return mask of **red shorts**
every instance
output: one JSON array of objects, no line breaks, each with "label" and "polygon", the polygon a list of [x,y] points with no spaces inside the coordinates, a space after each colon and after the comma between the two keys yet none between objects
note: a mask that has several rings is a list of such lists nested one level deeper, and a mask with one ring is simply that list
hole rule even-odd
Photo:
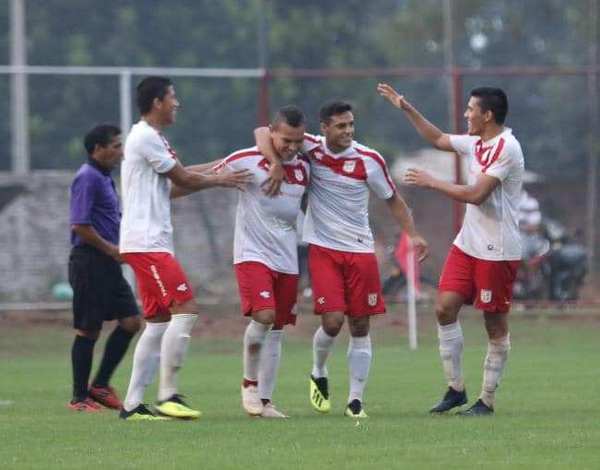
[{"label": "red shorts", "polygon": [[172,304],[182,304],[195,298],[183,269],[172,254],[164,252],[122,253],[123,260],[132,267],[135,274],[139,294],[142,300],[144,317],[150,318],[160,314],[168,313]]},{"label": "red shorts", "polygon": [[507,313],[510,309],[513,285],[520,261],[494,261],[478,259],[465,253],[453,244],[449,252],[440,278],[439,287],[440,292],[449,291],[458,293],[465,298],[467,304],[473,304],[475,308],[491,313]]},{"label": "red shorts", "polygon": [[262,263],[249,261],[234,265],[240,295],[242,314],[249,317],[253,312],[270,309],[275,310],[276,315],[274,326],[280,328],[287,324],[296,325],[296,313],[295,308],[297,297],[298,282],[299,276],[295,274],[287,274],[274,271]]},{"label": "red shorts", "polygon": [[382,294],[378,265],[374,253],[354,253],[335,250],[311,244],[309,248],[309,268],[313,290],[314,308],[316,314],[341,311],[350,316],[358,317],[386,313],[385,305]]}]

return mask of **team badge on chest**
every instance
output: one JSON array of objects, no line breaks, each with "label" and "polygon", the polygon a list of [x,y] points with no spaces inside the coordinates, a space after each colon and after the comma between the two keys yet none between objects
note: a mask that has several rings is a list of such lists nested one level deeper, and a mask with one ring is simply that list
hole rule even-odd
[{"label": "team badge on chest", "polygon": [[304,179],[304,175],[301,169],[297,168],[295,169],[294,170],[294,174],[295,178],[298,182],[302,182]]},{"label": "team badge on chest", "polygon": [[342,168],[343,172],[348,173],[353,173],[356,167],[356,161],[352,160],[348,160],[346,161],[345,161]]}]

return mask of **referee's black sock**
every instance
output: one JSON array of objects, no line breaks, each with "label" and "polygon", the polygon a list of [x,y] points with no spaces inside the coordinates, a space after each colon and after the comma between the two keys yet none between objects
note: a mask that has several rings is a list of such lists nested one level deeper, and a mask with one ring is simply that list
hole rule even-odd
[{"label": "referee's black sock", "polygon": [[135,333],[128,332],[119,325],[113,331],[107,340],[104,353],[100,367],[96,376],[92,384],[95,386],[107,387],[114,371],[124,356]]},{"label": "referee's black sock", "polygon": [[78,335],[77,334],[73,343],[71,352],[73,375],[73,401],[80,401],[84,399],[88,396],[88,383],[92,365],[94,345],[97,340]]}]

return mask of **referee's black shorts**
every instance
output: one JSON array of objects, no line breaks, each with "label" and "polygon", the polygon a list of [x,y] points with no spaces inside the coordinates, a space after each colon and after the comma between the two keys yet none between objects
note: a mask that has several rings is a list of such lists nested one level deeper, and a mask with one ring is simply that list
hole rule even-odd
[{"label": "referee's black shorts", "polygon": [[74,328],[84,330],[100,330],[104,321],[126,318],[140,313],[130,286],[124,278],[120,264],[111,257],[92,247],[83,245],[72,248],[69,259],[69,281],[73,290],[73,302]]}]

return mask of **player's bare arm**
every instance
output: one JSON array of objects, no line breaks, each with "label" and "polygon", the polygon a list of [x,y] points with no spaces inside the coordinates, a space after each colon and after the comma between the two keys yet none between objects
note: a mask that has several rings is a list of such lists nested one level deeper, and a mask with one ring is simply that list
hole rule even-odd
[{"label": "player's bare arm", "polygon": [[401,225],[402,229],[406,232],[410,239],[418,260],[420,262],[424,260],[428,255],[428,243],[417,233],[411,212],[403,198],[394,192],[394,195],[388,199],[386,201],[395,220]]},{"label": "player's bare arm", "polygon": [[[184,168],[188,171],[204,174],[214,174],[214,168],[222,162],[222,159],[218,159],[210,162],[201,164],[187,166]],[[172,184],[170,195],[171,200],[192,194],[195,190],[188,189]]]},{"label": "player's bare arm", "polygon": [[185,166],[185,170],[198,173],[211,174],[216,166],[220,164],[224,159],[217,159],[207,163]]},{"label": "player's bare arm", "polygon": [[72,224],[71,229],[86,243],[96,248],[100,251],[113,258],[120,263],[122,262],[119,252],[119,247],[106,240],[100,235],[92,225],[84,224]]},{"label": "player's bare arm", "polygon": [[455,151],[451,145],[449,135],[444,133],[438,128],[424,117],[418,110],[392,87],[386,83],[379,83],[377,87],[378,93],[389,101],[390,103],[404,112],[408,119],[421,136],[437,149],[445,151]]},{"label": "player's bare arm", "polygon": [[425,171],[417,169],[408,169],[403,179],[407,184],[436,190],[459,202],[479,205],[483,203],[500,183],[500,179],[482,173],[477,179],[476,183],[472,185],[460,185],[447,182],[435,178]]},{"label": "player's bare arm", "polygon": [[192,192],[215,187],[229,187],[244,190],[246,184],[251,180],[251,174],[246,170],[232,171],[225,169],[215,174],[203,174],[186,170],[178,161],[174,168],[165,174],[172,182],[176,186]]},{"label": "player's bare arm", "polygon": [[270,131],[268,127],[264,126],[256,129],[254,131],[255,140],[259,151],[270,163],[269,176],[264,184],[263,189],[266,195],[272,197],[278,195],[285,175],[281,161],[274,148],[271,139]]}]

